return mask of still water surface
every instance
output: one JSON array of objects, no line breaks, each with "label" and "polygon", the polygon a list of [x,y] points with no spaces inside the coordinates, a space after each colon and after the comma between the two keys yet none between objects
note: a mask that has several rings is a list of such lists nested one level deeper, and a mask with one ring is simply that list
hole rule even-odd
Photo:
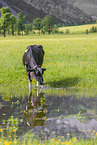
[{"label": "still water surface", "polygon": [[45,92],[44,90],[34,90],[34,94],[33,92],[30,96],[25,95],[25,98],[12,97],[9,102],[1,96],[0,99],[0,126],[4,129],[6,129],[7,122],[9,118],[13,116],[14,120],[16,118],[18,118],[19,125],[18,123],[19,130],[17,132],[17,137],[21,137],[26,133],[29,131],[35,135],[42,139],[47,139],[56,136],[61,136],[65,138],[69,136],[70,137],[75,136],[79,138],[90,138],[92,133],[96,134],[97,130],[97,97],[88,96],[86,97],[85,95],[83,96],[71,94],[66,94],[61,91],[63,90],[59,90],[59,93],[54,92],[49,90]]}]

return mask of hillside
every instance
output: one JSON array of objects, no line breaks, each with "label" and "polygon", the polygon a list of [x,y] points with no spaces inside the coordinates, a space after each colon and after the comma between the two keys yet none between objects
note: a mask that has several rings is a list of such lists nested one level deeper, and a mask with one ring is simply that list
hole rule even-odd
[{"label": "hillside", "polygon": [[67,23],[71,25],[73,24],[77,24],[90,23],[92,20],[90,16],[86,14],[82,11],[79,9],[74,7],[70,4],[68,4],[66,0],[22,0],[29,4],[38,9],[38,10],[42,10],[46,13],[50,14],[56,17],[57,18],[61,19],[64,23]]},{"label": "hillside", "polygon": [[92,16],[92,18],[97,20],[97,0],[69,0],[68,3],[74,5],[72,6],[77,7],[86,13]]},{"label": "hillside", "polygon": [[20,12],[24,14],[29,22],[30,22],[34,21],[32,20],[38,17],[43,18],[48,14],[52,15],[52,16],[54,19],[56,24],[61,23],[63,23],[69,25],[84,24],[89,23],[93,21],[91,17],[87,14],[86,14],[81,10],[80,9],[75,7],[72,5],[67,3],[67,0],[14,0],[16,1],[10,0],[0,0],[0,5],[1,3],[3,7],[5,2],[14,14],[15,16]]},{"label": "hillside", "polygon": [[17,17],[17,15],[16,11],[11,8],[10,5],[6,4],[3,0],[0,0],[0,8],[5,7],[9,7],[9,9],[10,9],[12,14],[16,17]]},{"label": "hillside", "polygon": [[[23,0],[19,1],[21,0],[14,0],[16,1],[10,0],[0,0],[0,4],[5,7],[8,6],[11,10],[12,14],[16,17],[18,16],[16,15],[20,12],[23,13],[26,17],[28,21],[28,22],[32,22],[35,18],[40,17],[38,18],[43,18],[48,14],[46,13],[42,10],[39,10],[33,7],[29,4],[25,3]],[[53,16],[53,18],[56,24],[60,23],[64,23],[63,22],[62,20],[57,18]],[[15,14],[14,12],[15,10]]]}]

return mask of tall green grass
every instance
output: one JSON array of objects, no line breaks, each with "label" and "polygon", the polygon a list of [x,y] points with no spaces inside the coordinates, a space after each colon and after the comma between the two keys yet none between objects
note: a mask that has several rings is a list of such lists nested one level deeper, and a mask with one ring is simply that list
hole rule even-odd
[{"label": "tall green grass", "polygon": [[[88,90],[97,88],[97,35],[95,34],[83,35],[85,34],[73,35],[61,35],[55,34],[57,35],[40,35],[16,36],[12,37],[12,36],[5,37],[7,38],[0,37],[0,91],[1,93],[5,93],[7,89],[11,90],[19,88],[20,90],[25,89],[26,86],[28,86],[28,79],[25,68],[24,67],[22,63],[22,58],[23,54],[28,46],[30,45],[39,44],[43,45],[43,46],[45,53],[43,67],[47,69],[44,75],[44,77],[45,85],[51,87],[56,87],[71,88],[88,89]],[[36,81],[34,79],[33,85],[35,85]]]}]

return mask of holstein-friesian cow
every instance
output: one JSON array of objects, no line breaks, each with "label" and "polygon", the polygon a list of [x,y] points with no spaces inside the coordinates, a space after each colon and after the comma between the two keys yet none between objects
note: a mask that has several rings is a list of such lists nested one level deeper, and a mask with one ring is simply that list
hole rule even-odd
[{"label": "holstein-friesian cow", "polygon": [[38,85],[38,81],[40,85],[44,85],[43,76],[43,74],[46,69],[41,68],[43,61],[44,55],[44,51],[42,46],[40,45],[30,45],[32,46],[28,46],[26,51],[25,52],[23,56],[23,63],[26,69],[28,75],[29,83],[29,93],[31,93],[31,84],[33,77],[34,75],[34,77],[37,81],[37,87]]}]

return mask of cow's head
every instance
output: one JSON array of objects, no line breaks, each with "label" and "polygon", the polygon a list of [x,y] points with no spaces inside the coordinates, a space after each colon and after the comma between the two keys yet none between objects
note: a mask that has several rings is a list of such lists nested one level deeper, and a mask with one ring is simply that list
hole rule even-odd
[{"label": "cow's head", "polygon": [[34,70],[34,78],[41,84],[39,85],[44,85],[43,76],[43,74],[46,69],[42,68],[37,66]]}]

